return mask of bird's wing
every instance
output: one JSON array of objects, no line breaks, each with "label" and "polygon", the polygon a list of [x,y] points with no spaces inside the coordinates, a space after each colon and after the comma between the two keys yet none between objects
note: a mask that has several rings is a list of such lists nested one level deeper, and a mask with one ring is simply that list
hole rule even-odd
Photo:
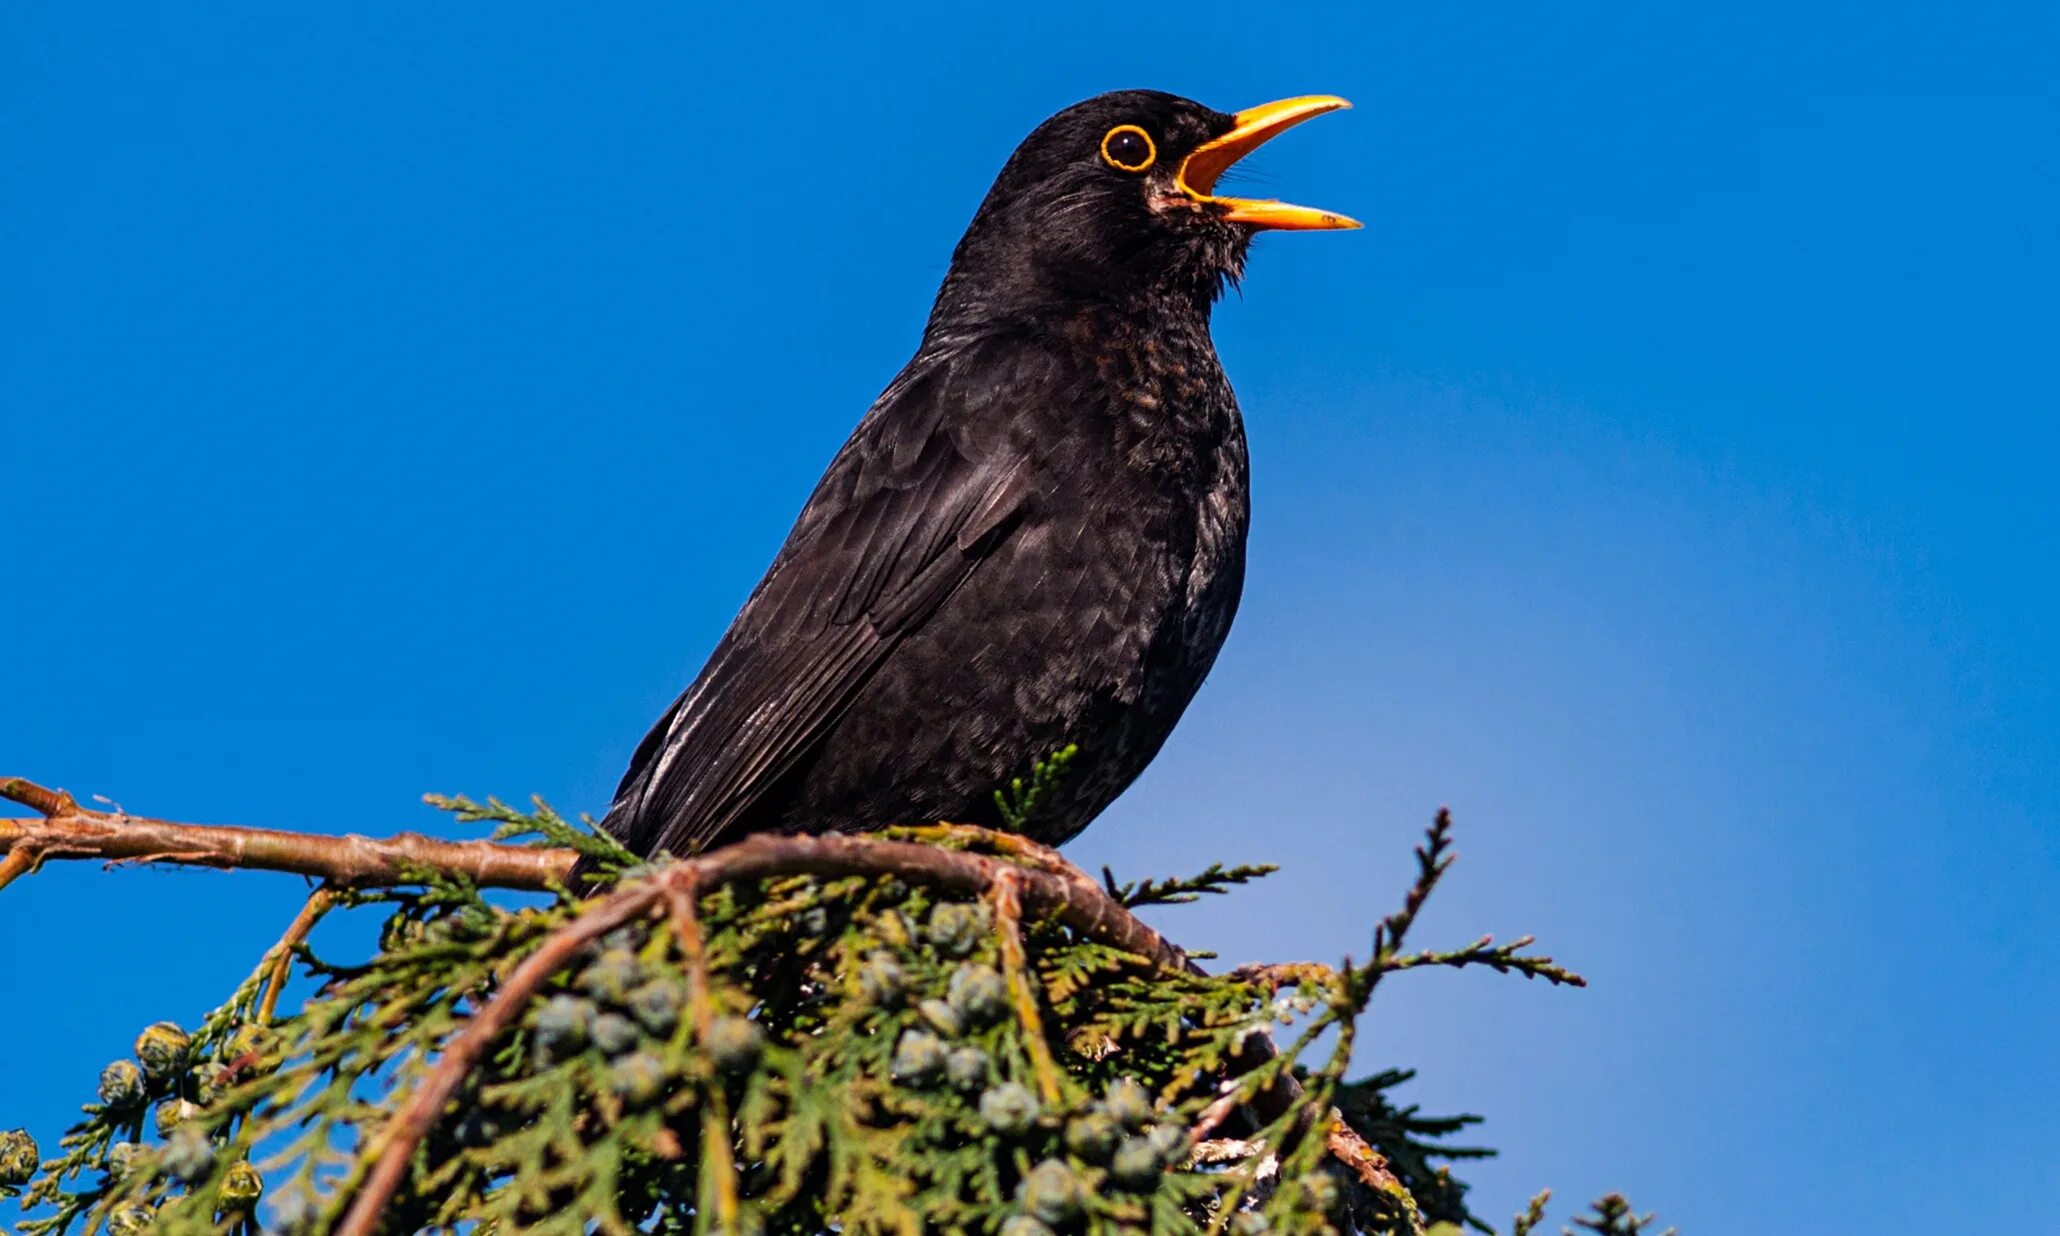
[{"label": "bird's wing", "polygon": [[1054,365],[1041,350],[1016,348],[999,357],[961,352],[945,360],[914,364],[881,396],[825,473],[772,566],[702,671],[639,745],[605,823],[633,852],[683,852],[717,843],[818,740],[906,633],[921,625],[1011,533],[1035,485],[1017,411],[1053,396]]}]

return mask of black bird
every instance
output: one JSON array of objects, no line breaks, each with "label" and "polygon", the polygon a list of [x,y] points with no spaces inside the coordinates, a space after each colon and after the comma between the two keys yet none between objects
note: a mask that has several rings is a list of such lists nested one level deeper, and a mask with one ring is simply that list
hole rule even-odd
[{"label": "black bird", "polygon": [[1208,333],[1212,304],[1240,274],[1256,230],[1356,228],[1346,217],[1285,203],[1213,196],[1222,170],[1288,126],[1349,104],[1331,96],[1301,97],[1226,115],[1169,93],[1123,90],[1073,105],[1037,127],[1010,157],[958,245],[916,354],[869,410],[817,485],[779,554],[702,671],[638,746],[603,825],[635,853],[688,853],[760,831],[857,831],[942,820],[997,826],[996,787],[1069,743],[1079,754],[1031,826],[1036,839],[1055,844],[1074,836],[1145,769],[1214,663],[1240,599],[1249,511],[1247,450],[1238,408]]}]

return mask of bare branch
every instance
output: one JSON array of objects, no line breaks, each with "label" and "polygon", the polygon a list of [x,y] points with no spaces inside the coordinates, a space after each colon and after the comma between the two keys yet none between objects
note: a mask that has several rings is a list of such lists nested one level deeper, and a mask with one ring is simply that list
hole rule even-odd
[{"label": "bare branch", "polygon": [[7,853],[5,857],[0,859],[0,889],[4,889],[8,884],[31,868],[35,860],[34,855],[26,849],[14,849]]},{"label": "bare branch", "polygon": [[0,818],[0,884],[51,859],[91,859],[117,863],[173,863],[221,868],[250,868],[299,874],[340,886],[377,886],[411,883],[411,874],[432,870],[464,875],[480,886],[545,890],[563,882],[572,868],[573,853],[563,849],[505,845],[482,841],[451,842],[411,832],[378,839],[355,834],[339,836],[246,827],[181,823],[80,807],[70,795],[18,778],[0,779],[0,796],[42,813],[42,818]]},{"label": "bare branch", "polygon": [[317,923],[338,901],[338,891],[326,886],[316,890],[309,898],[281,938],[265,956],[271,961],[264,994],[258,1009],[257,1020],[260,1025],[270,1025],[282,993],[291,976],[291,964],[297,948],[303,944]]}]

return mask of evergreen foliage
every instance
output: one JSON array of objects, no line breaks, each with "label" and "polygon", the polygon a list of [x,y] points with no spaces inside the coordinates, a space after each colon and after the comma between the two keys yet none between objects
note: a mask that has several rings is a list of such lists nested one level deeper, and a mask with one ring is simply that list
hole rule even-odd
[{"label": "evergreen foliage", "polygon": [[[1423,1233],[1490,1228],[1471,1211],[1450,1165],[1493,1152],[1449,1143],[1477,1117],[1427,1117],[1396,1100],[1406,1069],[1344,1081],[1357,1030],[1383,977],[1420,966],[1482,967],[1576,985],[1579,977],[1517,944],[1405,952],[1415,915],[1450,865],[1448,819],[1430,829],[1401,909],[1381,922],[1365,964],[1259,966],[1213,976],[1134,955],[1052,916],[1021,915],[1006,891],[972,893],[912,877],[815,871],[679,885],[682,863],[644,864],[539,804],[531,812],[456,799],[437,802],[507,840],[580,849],[606,872],[595,889],[546,897],[486,896],[458,874],[424,870],[405,888],[322,888],[284,941],[190,1033],[167,1021],[143,1030],[131,1059],[110,1063],[84,1116],[44,1163],[25,1133],[0,1134],[0,1194],[23,1194],[22,1236],[330,1232],[342,1224],[404,1126],[404,1106],[499,997],[510,1010],[426,1128],[376,1215],[378,1231],[894,1233]],[[1258,878],[1271,868],[1213,866],[1198,877],[1123,885],[1105,876],[1107,893],[1124,906],[1186,901]],[[383,915],[379,946],[367,956],[336,956],[308,934],[325,915]],[[1001,834],[921,828],[894,834],[1009,864],[1038,862]],[[644,885],[667,888],[663,909],[584,936],[596,912]],[[1338,1118],[1387,1159],[1386,1170],[1356,1169],[1333,1152]],[[1649,1223],[1612,1194],[1582,1226],[1630,1236]],[[1007,789],[1006,810],[1025,820],[1062,761]],[[1543,1195],[1512,1230],[1522,1236],[1543,1222]],[[311,980],[286,989],[289,964]],[[1252,1047],[1277,1032],[1278,1051]]]}]

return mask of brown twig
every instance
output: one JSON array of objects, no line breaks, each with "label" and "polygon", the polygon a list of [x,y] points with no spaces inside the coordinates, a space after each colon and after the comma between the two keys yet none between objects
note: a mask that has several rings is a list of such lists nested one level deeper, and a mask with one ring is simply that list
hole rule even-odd
[{"label": "brown twig", "polygon": [[1295,986],[1305,982],[1324,984],[1335,983],[1338,975],[1336,968],[1322,963],[1306,962],[1289,962],[1285,963],[1263,963],[1240,966],[1222,976],[1227,979],[1252,983],[1266,988],[1269,992],[1276,993],[1283,987]]},{"label": "brown twig", "polygon": [[75,814],[80,810],[70,793],[60,789],[52,790],[21,778],[0,778],[0,796],[27,805],[46,817],[57,817]]},{"label": "brown twig", "polygon": [[0,889],[4,889],[12,881],[31,869],[36,860],[34,853],[26,849],[12,849],[0,861]]},{"label": "brown twig", "polygon": [[[1378,1193],[1400,1201],[1411,1196],[1390,1169],[1387,1159],[1370,1145],[1338,1115],[1333,1111],[1326,1134],[1326,1145],[1330,1155],[1348,1168],[1363,1185]],[[1421,1231],[1421,1222],[1412,1217],[1412,1228]]]},{"label": "brown twig", "polygon": [[1190,1145],[1197,1147],[1214,1136],[1215,1131],[1241,1106],[1240,1095],[1234,1081],[1226,1081],[1223,1085],[1223,1092],[1200,1112],[1189,1134]]},{"label": "brown twig", "polygon": [[337,891],[324,885],[312,894],[280,939],[266,955],[273,960],[267,977],[265,992],[257,1012],[257,1019],[260,1025],[270,1025],[282,992],[289,978],[295,948],[303,942],[325,913],[337,903]]},{"label": "brown twig", "polygon": [[1019,873],[1010,867],[995,873],[991,893],[1006,983],[1015,1013],[1022,1026],[1025,1044],[1043,1103],[1057,1105],[1063,1097],[1059,1074],[1046,1033],[1021,934],[1021,901],[1018,889]]},{"label": "brown twig", "polygon": [[519,1015],[531,995],[586,944],[650,911],[658,890],[654,881],[607,896],[552,935],[511,973],[502,987],[452,1040],[441,1058],[380,1139],[372,1167],[336,1230],[336,1236],[368,1236],[377,1229],[380,1215],[405,1174],[415,1152],[458,1087],[493,1040]]},{"label": "brown twig", "polygon": [[97,859],[115,863],[167,862],[221,868],[248,868],[301,874],[338,886],[375,886],[409,883],[409,873],[432,870],[465,875],[480,886],[542,890],[563,882],[572,868],[573,852],[563,849],[446,841],[412,832],[377,839],[354,834],[338,836],[249,827],[192,824],[83,808],[68,794],[18,778],[0,779],[0,797],[32,808],[42,817],[0,817],[0,886],[48,859]]},{"label": "brown twig", "polygon": [[713,1022],[713,1008],[709,997],[705,955],[698,911],[699,884],[697,880],[689,879],[677,886],[666,888],[665,893],[669,905],[678,947],[682,957],[687,978],[690,1021],[697,1039],[705,1042]]},{"label": "brown twig", "polygon": [[[697,1040],[705,1045],[714,1020],[713,1005],[709,994],[705,952],[698,910],[700,879],[691,873],[664,889],[688,983],[689,1016]],[[717,1232],[734,1231],[739,1203],[735,1162],[731,1143],[732,1133],[726,1095],[718,1087],[709,1095],[702,1112],[702,1144],[705,1152],[703,1184],[712,1185],[714,1225]]]}]

